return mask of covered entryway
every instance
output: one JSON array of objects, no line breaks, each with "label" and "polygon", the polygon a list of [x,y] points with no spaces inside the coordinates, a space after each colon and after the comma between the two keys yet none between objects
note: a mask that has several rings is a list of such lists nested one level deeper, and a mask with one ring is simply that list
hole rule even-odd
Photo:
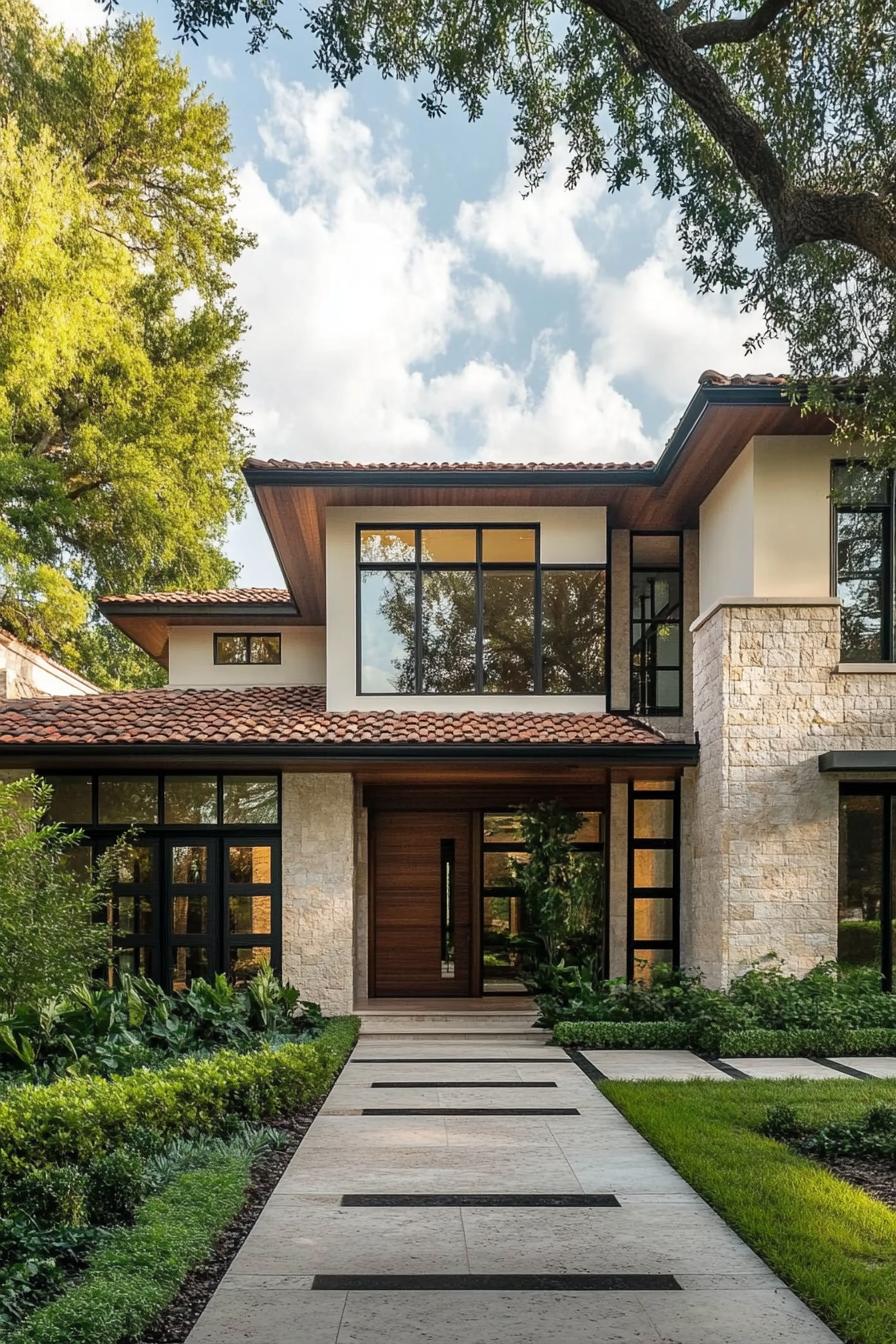
[{"label": "covered entryway", "polygon": [[471,813],[464,811],[387,811],[374,814],[372,831],[373,983],[376,996],[464,996],[472,993],[471,844]]}]

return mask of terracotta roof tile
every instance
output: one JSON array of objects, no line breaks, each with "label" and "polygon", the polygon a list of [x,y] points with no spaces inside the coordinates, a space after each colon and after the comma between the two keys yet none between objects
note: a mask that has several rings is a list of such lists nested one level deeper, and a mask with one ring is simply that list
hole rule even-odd
[{"label": "terracotta roof tile", "polygon": [[538,712],[533,713],[402,711],[331,712],[326,710],[323,687],[298,686],[231,689],[167,689],[104,693],[87,697],[56,697],[0,705],[0,743],[32,747],[53,743],[121,745],[201,745],[213,743],[300,746],[307,743],[346,748],[361,742],[379,745],[509,744],[660,745],[666,739],[635,718],[610,713]]},{"label": "terracotta roof tile", "polygon": [[244,469],[253,470],[266,469],[304,471],[354,472],[358,471],[399,472],[411,471],[472,473],[495,472],[543,472],[610,471],[648,469],[655,465],[653,461],[622,462],[489,462],[474,460],[460,460],[441,462],[396,462],[298,461],[287,459],[271,459],[249,458],[244,462]]},{"label": "terracotta roof tile", "polygon": [[177,590],[131,594],[117,594],[105,595],[98,599],[101,605],[123,604],[170,605],[196,605],[293,604],[293,599],[286,588],[256,588],[225,589],[201,591]]}]

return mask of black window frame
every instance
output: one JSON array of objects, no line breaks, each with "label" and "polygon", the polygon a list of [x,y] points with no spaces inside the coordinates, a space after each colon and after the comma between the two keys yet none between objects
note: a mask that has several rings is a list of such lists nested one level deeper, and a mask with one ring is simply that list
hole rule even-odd
[{"label": "black window frame", "polygon": [[[206,944],[210,951],[209,976],[221,971],[230,977],[230,952],[234,946],[268,946],[272,968],[279,973],[282,966],[282,887],[281,854],[283,801],[282,772],[269,769],[236,768],[221,770],[214,768],[139,770],[124,767],[115,769],[45,769],[44,777],[88,777],[91,782],[91,821],[63,824],[67,830],[83,832],[82,842],[96,856],[131,828],[128,823],[102,823],[98,821],[99,777],[139,775],[157,780],[157,823],[135,823],[135,846],[146,845],[153,849],[154,877],[150,884],[113,883],[113,893],[123,896],[150,894],[153,901],[153,925],[150,933],[120,934],[110,929],[113,957],[118,950],[148,951],[151,978],[170,990],[171,953],[175,946]],[[226,851],[229,845],[268,844],[272,847],[271,883],[266,885],[271,897],[271,934],[231,934],[229,928],[229,895],[258,894],[258,884],[230,884],[226,872]],[[169,868],[172,845],[188,843],[208,845],[208,858],[215,888],[210,903],[208,933],[174,935],[170,920],[173,885]],[[223,821],[224,780],[248,776],[270,779],[276,781],[276,821],[243,824]],[[164,812],[164,786],[166,778],[203,778],[216,777],[217,818],[216,822],[166,822]]]},{"label": "black window frame", "polygon": [[[526,853],[527,849],[524,841],[488,841],[485,836],[485,821],[487,816],[510,816],[520,812],[524,808],[493,806],[479,812],[479,851],[480,987],[484,985],[486,977],[483,963],[485,924],[485,902],[487,898],[515,898],[521,902],[523,898],[518,889],[512,885],[485,887],[485,857],[487,853]],[[600,854],[604,859],[603,885],[604,889],[604,958],[606,963],[609,924],[608,913],[609,876],[607,863],[609,810],[608,802],[600,806],[582,804],[570,805],[570,810],[585,813],[595,813],[600,819],[599,826],[600,840],[594,841],[572,842],[570,848],[579,852]],[[526,994],[525,988],[511,992],[499,990],[486,991],[483,987],[481,991],[483,997],[508,997],[515,993]]]},{"label": "black window frame", "polygon": [[[278,666],[282,665],[282,633],[278,631],[225,631],[213,632],[213,660],[215,666],[245,667]],[[218,641],[222,639],[242,640],[245,646],[247,658],[242,663],[219,657]],[[252,659],[252,639],[276,640],[277,648],[277,657],[274,661]]]},{"label": "black window frame", "polygon": [[[421,697],[507,696],[522,698],[546,695],[561,698],[565,695],[607,696],[609,653],[609,579],[607,563],[544,563],[541,559],[541,525],[537,522],[492,522],[433,521],[420,523],[356,522],[355,555],[356,586],[355,592],[356,692],[358,696],[406,699],[410,696]],[[542,574],[552,572],[602,572],[604,576],[604,648],[598,685],[588,692],[552,692],[543,690]],[[461,691],[423,690],[423,620],[422,577],[424,572],[472,572],[475,576],[475,676],[473,689]],[[363,690],[362,681],[362,575],[366,572],[408,572],[414,575],[414,689],[410,691]],[[529,691],[511,691],[487,688],[484,684],[484,573],[533,573],[534,579],[533,686]],[[475,531],[476,537],[476,560],[467,562],[428,562],[421,559],[421,533],[433,530]],[[361,557],[361,533],[378,531],[414,532],[415,560],[404,562],[363,561]],[[534,561],[504,562],[484,561],[482,557],[482,532],[500,530],[534,532]]]},{"label": "black window frame", "polygon": [[893,992],[894,972],[893,921],[896,916],[896,900],[894,896],[894,882],[896,878],[896,854],[893,843],[894,837],[893,826],[896,821],[896,783],[878,783],[840,782],[838,797],[838,872],[837,917],[838,949],[839,953],[840,895],[839,889],[840,801],[845,796],[861,796],[883,799],[880,922],[881,928],[879,954],[881,987],[884,992]]},{"label": "black window frame", "polygon": [[[683,618],[685,597],[684,584],[684,532],[672,529],[636,529],[629,532],[629,609],[628,614],[630,697],[633,712],[648,718],[669,717],[680,717],[683,713],[684,683],[684,639]],[[678,697],[673,706],[659,706],[648,702],[647,691],[651,670],[648,660],[644,657],[640,666],[636,666],[635,655],[637,644],[635,637],[635,625],[645,626],[645,621],[635,619],[633,607],[634,574],[671,573],[678,575],[678,615],[659,621],[654,617],[650,623],[654,628],[660,624],[677,625],[679,632],[678,664],[657,668],[655,663],[651,671],[677,672]],[[675,537],[678,542],[678,561],[676,565],[638,564],[634,560],[635,540],[641,537]],[[641,640],[647,638],[642,632]]]},{"label": "black window frame", "polygon": [[[882,536],[883,546],[881,585],[881,655],[879,659],[864,657],[851,657],[845,653],[841,643],[839,658],[841,662],[896,662],[896,575],[893,570],[896,559],[896,470],[889,468],[876,468],[865,460],[836,459],[831,461],[831,587],[833,596],[839,596],[838,519],[842,513],[871,513],[883,515],[884,523]],[[885,503],[852,504],[838,503],[835,494],[835,477],[838,469],[867,468],[887,477],[887,499]]]},{"label": "black window frame", "polygon": [[[628,841],[627,875],[626,976],[629,981],[634,980],[634,967],[639,951],[668,950],[672,953],[671,963],[674,969],[680,965],[681,875],[680,870],[681,803],[679,780],[659,780],[630,780],[628,790],[627,827]],[[635,939],[635,901],[642,899],[672,899],[672,939]],[[673,801],[673,837],[635,837],[635,801],[654,798]],[[668,887],[635,887],[635,855],[638,850],[667,850],[673,853],[672,885]]]}]

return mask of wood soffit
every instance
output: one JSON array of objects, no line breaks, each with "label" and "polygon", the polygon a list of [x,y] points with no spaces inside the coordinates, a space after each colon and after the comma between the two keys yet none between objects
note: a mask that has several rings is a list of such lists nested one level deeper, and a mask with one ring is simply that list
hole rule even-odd
[{"label": "wood soffit", "polygon": [[458,506],[606,506],[609,528],[675,529],[696,527],[700,505],[752,437],[759,435],[828,434],[832,426],[825,416],[809,416],[775,396],[739,403],[726,397],[712,398],[701,388],[660,460],[652,467],[548,472],[541,470],[494,473],[478,469],[467,474],[429,472],[424,468],[409,470],[299,470],[251,464],[244,471],[304,625],[325,624],[325,552],[327,508],[341,506],[383,507],[384,517],[389,507]]}]

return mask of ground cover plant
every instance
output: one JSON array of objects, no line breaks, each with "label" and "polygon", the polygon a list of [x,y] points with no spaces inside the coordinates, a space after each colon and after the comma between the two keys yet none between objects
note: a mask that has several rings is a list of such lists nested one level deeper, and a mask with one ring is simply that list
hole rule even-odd
[{"label": "ground cover plant", "polygon": [[[589,975],[567,966],[556,972],[551,992],[537,996],[541,1022],[554,1027],[558,1042],[569,1045],[650,1047],[659,1043],[649,1025],[668,1024],[665,1048],[690,1048],[711,1055],[770,1055],[896,1053],[896,996],[881,992],[879,976],[872,970],[842,968],[833,963],[822,963],[803,978],[784,974],[777,959],[769,957],[738,978],[724,991],[706,987],[698,975],[659,966],[649,983],[629,983],[619,980],[590,983]],[[617,1024],[627,1024],[627,1032],[617,1031]]]},{"label": "ground cover plant", "polygon": [[893,1303],[896,1299],[896,1212],[832,1173],[810,1157],[764,1134],[771,1108],[787,1107],[805,1131],[834,1126],[862,1127],[871,1108],[896,1107],[896,1081],[865,1082],[843,1079],[835,1081],[651,1082],[601,1084],[601,1090],[722,1216],[841,1338],[853,1344],[893,1344]]},{"label": "ground cover plant", "polygon": [[63,1340],[110,1344],[137,1336],[176,1293],[182,1281],[241,1207],[257,1157],[283,1138],[263,1123],[312,1111],[324,1097],[357,1039],[357,1018],[331,1019],[312,1038],[269,1041],[254,1049],[222,1049],[176,1061],[164,1068],[140,1068],[121,1076],[64,1076],[53,1082],[13,1087],[0,1100],[0,1335],[18,1344],[62,1344]]}]

